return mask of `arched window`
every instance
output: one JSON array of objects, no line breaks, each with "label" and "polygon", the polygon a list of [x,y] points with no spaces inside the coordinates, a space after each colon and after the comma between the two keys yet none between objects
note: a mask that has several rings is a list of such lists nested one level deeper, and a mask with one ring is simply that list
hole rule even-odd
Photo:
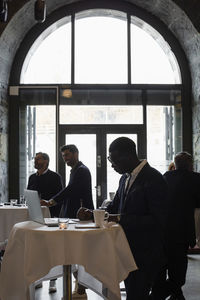
[{"label": "arched window", "polygon": [[[74,33],[74,84],[128,84],[128,70],[131,69],[131,84],[174,84],[181,83],[181,77],[177,61],[169,45],[158,32],[144,21],[134,16],[129,19],[126,13],[113,10],[96,9],[85,11],[75,14]],[[71,76],[72,39],[71,28],[71,17],[69,16],[58,21],[45,30],[37,39],[28,53],[24,63],[21,75],[21,83],[26,84],[68,84],[72,83]],[[129,66],[128,47],[130,47],[130,64]],[[130,26],[130,37],[128,33],[128,26]]]},{"label": "arched window", "polygon": [[[69,176],[59,152],[59,146],[68,143],[76,143],[80,151],[80,158],[92,171],[94,205],[99,206],[105,198],[109,198],[109,192],[115,192],[119,179],[107,162],[108,147],[114,138],[122,135],[131,137],[136,143],[139,159],[147,158],[150,164],[164,174],[175,153],[183,150],[187,132],[183,132],[182,128],[187,124],[186,112],[189,86],[187,61],[178,42],[165,26],[157,19],[135,6],[124,2],[123,6],[111,1],[106,4],[106,8],[98,8],[93,2],[82,1],[82,3],[67,5],[52,13],[48,18],[47,22],[34,27],[30,31],[28,36],[24,40],[16,56],[17,63],[12,65],[11,80],[19,89],[18,102],[20,114],[16,124],[20,126],[19,135],[15,128],[15,124],[11,123],[12,141],[19,141],[20,157],[11,155],[10,160],[12,166],[19,160],[19,183],[12,177],[10,181],[13,186],[22,193],[30,173],[34,171],[32,158],[37,151],[47,152],[50,156],[50,168],[59,172],[67,182]],[[15,113],[16,107],[11,105],[10,110]]]}]

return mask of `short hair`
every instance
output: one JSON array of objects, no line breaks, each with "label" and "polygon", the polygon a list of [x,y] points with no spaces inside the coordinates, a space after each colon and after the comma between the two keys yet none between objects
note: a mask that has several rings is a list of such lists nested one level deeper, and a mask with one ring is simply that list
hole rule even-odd
[{"label": "short hair", "polygon": [[168,167],[168,171],[171,171],[175,169],[175,165],[174,162],[171,162],[169,166]]},{"label": "short hair", "polygon": [[63,151],[68,150],[72,153],[79,153],[79,151],[77,147],[73,144],[68,144],[70,145],[64,145],[60,147],[60,152],[65,152]]},{"label": "short hair", "polygon": [[117,152],[121,155],[128,154],[137,156],[136,155],[136,145],[134,141],[129,138],[125,137],[119,137],[112,142],[109,147],[109,152]]},{"label": "short hair", "polygon": [[175,157],[175,161],[174,159],[175,163],[176,169],[186,170],[190,170],[193,164],[193,159],[191,154],[187,152],[183,151],[185,152],[179,152]]},{"label": "short hair", "polygon": [[44,160],[47,160],[48,164],[47,165],[48,167],[50,159],[48,154],[43,152],[38,152],[37,151],[36,156],[39,155],[41,155]]}]

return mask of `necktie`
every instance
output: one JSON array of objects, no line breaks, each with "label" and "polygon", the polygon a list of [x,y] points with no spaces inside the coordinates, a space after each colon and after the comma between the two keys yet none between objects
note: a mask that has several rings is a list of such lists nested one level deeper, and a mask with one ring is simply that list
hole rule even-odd
[{"label": "necktie", "polygon": [[123,205],[124,203],[128,192],[130,180],[131,179],[131,175],[129,175],[129,176],[125,178],[124,183],[123,192],[121,194],[119,209],[119,213],[123,212],[122,211]]}]

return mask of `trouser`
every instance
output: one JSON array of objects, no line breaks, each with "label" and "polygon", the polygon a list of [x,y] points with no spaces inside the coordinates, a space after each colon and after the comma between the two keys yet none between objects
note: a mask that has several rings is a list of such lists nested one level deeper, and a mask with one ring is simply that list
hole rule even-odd
[{"label": "trouser", "polygon": [[172,294],[178,296],[182,294],[182,290],[181,287],[185,284],[187,268],[188,263],[187,252],[189,247],[188,243],[175,243],[172,245],[168,246],[166,251],[167,257],[167,264],[163,270],[159,274],[152,289],[152,293],[155,300],[161,300]]},{"label": "trouser", "polygon": [[130,272],[128,276],[125,280],[125,282],[124,280],[127,297],[126,300],[136,300],[138,299],[143,300],[147,300],[150,288],[150,284],[149,284],[145,274],[141,271],[139,270],[137,270],[133,272]]}]

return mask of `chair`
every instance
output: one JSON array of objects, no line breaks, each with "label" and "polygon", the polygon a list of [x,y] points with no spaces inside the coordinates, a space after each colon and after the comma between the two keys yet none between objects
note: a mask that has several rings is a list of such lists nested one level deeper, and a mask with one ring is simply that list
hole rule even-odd
[{"label": "chair", "polygon": [[41,283],[43,282],[41,281],[44,281],[59,278],[57,277],[62,277],[63,275],[63,267],[62,265],[58,265],[58,266],[53,267],[49,272],[48,274],[36,281],[29,286],[29,290],[30,300],[35,300],[35,286]]}]

